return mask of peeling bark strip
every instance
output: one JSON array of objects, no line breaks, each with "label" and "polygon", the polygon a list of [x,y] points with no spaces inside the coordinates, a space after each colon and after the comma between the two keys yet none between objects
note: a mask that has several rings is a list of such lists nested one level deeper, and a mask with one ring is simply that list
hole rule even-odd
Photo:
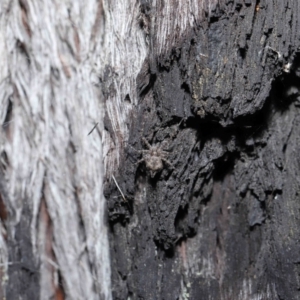
[{"label": "peeling bark strip", "polygon": [[[96,78],[100,74],[105,55],[102,45],[105,40],[103,6],[109,5],[104,1],[39,1],[31,0],[9,1],[5,0],[0,2],[0,113],[2,125],[0,149],[1,165],[0,180],[1,210],[4,206],[7,213],[1,212],[0,235],[0,276],[1,282],[0,293],[1,299],[86,299],[111,299],[109,253],[106,224],[104,219],[105,205],[102,188],[103,176],[103,155],[100,132],[102,131],[104,114],[102,96],[92,77]],[[96,123],[100,125],[89,135],[87,135]]]},{"label": "peeling bark strip", "polygon": [[[250,0],[218,1],[142,1],[117,3],[113,0],[106,8],[106,30],[114,33],[106,43],[114,46],[101,76],[102,87],[106,101],[106,115],[104,119],[104,138],[106,182],[105,193],[107,198],[111,233],[113,299],[299,299],[299,195],[299,106],[300,72],[299,46],[300,2],[295,0],[254,1]],[[135,164],[144,158],[139,151],[145,150],[143,139],[169,152],[167,159],[175,168],[165,167],[153,177],[146,161]],[[118,184],[119,190],[112,179],[112,174]],[[119,188],[128,202],[123,201]]]}]

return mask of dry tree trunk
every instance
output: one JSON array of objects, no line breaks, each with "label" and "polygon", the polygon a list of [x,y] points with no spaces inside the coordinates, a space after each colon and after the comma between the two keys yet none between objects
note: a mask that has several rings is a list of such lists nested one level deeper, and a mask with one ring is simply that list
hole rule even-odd
[{"label": "dry tree trunk", "polygon": [[[97,84],[99,75],[105,58],[102,46],[104,39],[103,5],[109,5],[104,1],[48,1],[26,0],[14,1],[4,0],[0,4],[0,106],[2,127],[1,136],[1,253],[1,299],[111,299],[109,253],[107,231],[105,224],[105,200],[103,196],[103,154],[101,136],[104,115],[103,97]],[[96,124],[96,128],[89,134]]]},{"label": "dry tree trunk", "polygon": [[[0,254],[1,297],[8,299],[112,299],[165,299],[299,299],[299,185],[298,181],[299,115],[298,101],[299,85],[299,19],[300,5],[297,0],[188,0],[135,0],[69,1],[5,0],[0,3],[0,97],[2,125],[1,146],[0,215],[1,219]],[[108,209],[110,252],[105,215],[106,205]],[[161,152],[158,158],[153,154],[155,149]],[[103,183],[107,203],[103,195]]]}]

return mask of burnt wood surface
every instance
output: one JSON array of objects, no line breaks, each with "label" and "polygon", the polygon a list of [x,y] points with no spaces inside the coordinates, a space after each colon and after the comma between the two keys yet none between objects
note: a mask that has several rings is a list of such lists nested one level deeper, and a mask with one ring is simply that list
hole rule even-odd
[{"label": "burnt wood surface", "polygon": [[[105,185],[110,233],[110,247],[112,263],[112,290],[114,299],[300,299],[300,225],[300,158],[299,154],[300,140],[300,58],[298,54],[300,29],[300,2],[296,0],[253,1],[249,0],[219,1],[212,10],[202,8],[202,18],[189,29],[178,35],[174,32],[165,43],[164,52],[158,42],[161,32],[158,27],[164,6],[151,1],[140,0],[140,22],[149,46],[149,51],[136,81],[138,104],[129,117],[129,138],[122,149],[120,163],[113,179],[108,178]],[[143,138],[151,145],[168,152],[162,168],[152,175],[141,151],[148,149]],[[176,16],[182,12],[177,10],[178,1],[167,1]],[[106,117],[104,127],[110,132],[110,119]]]}]

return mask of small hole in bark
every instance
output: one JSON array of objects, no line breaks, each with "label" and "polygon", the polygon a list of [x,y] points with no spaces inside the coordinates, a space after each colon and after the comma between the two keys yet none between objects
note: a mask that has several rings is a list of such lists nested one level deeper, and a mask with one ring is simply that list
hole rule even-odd
[{"label": "small hole in bark", "polygon": [[283,147],[282,152],[285,153],[287,148],[287,144],[285,143]]},{"label": "small hole in bark", "polygon": [[287,110],[292,102],[296,102],[297,103],[300,98],[300,89],[299,78],[296,74],[294,70],[293,70],[289,73],[284,73],[284,75],[274,81],[272,87],[270,94],[274,104],[275,108],[278,110],[284,111]]},{"label": "small hole in bark", "polygon": [[233,155],[229,156],[228,153],[225,157],[221,157],[220,159],[215,162],[214,179],[217,181],[223,181],[224,177],[228,174],[232,172],[234,165],[234,160],[235,160]]},{"label": "small hole in bark", "polygon": [[58,286],[56,287],[55,296],[56,298],[54,299],[65,299],[65,294],[63,286],[63,279],[61,274],[58,270]]},{"label": "small hole in bark", "polygon": [[6,170],[8,163],[8,157],[5,151],[2,151],[1,156],[1,165],[4,171],[5,170]]},{"label": "small hole in bark", "polygon": [[124,100],[125,102],[130,103],[131,103],[131,99],[129,95],[130,94],[127,94]]},{"label": "small hole in bark", "polygon": [[17,48],[21,54],[25,56],[26,57],[26,61],[28,64],[29,66],[30,62],[30,57],[28,53],[27,48],[25,43],[19,40],[17,40],[16,44]]},{"label": "small hole in bark", "polygon": [[210,18],[210,23],[214,23],[219,21],[219,17],[215,16],[214,16]]},{"label": "small hole in bark", "polygon": [[145,25],[144,20],[142,19],[140,19],[139,24],[140,28],[143,29],[144,29]]},{"label": "small hole in bark", "polygon": [[153,87],[156,80],[156,76],[155,74],[151,74],[150,77],[149,81],[146,87],[142,88],[139,94],[140,94],[140,98],[143,98],[151,89]]},{"label": "small hole in bark", "polygon": [[54,67],[51,67],[51,75],[57,80],[61,79],[60,78],[60,76],[59,69]]},{"label": "small hole in bark", "polygon": [[167,249],[165,249],[165,251],[166,257],[170,258],[174,257],[175,252],[174,249],[175,251],[174,247],[171,247],[171,246]]},{"label": "small hole in bark", "polygon": [[236,11],[239,12],[241,10],[242,6],[241,4],[237,4],[236,7]]},{"label": "small hole in bark", "polygon": [[6,114],[3,125],[2,126],[4,130],[8,128],[9,127],[9,123],[10,123],[12,119],[12,115],[13,105],[12,101],[9,98],[8,103]]},{"label": "small hole in bark", "polygon": [[0,219],[4,222],[7,218],[7,211],[6,206],[3,199],[1,193],[0,195]]},{"label": "small hole in bark", "polygon": [[180,206],[179,208],[174,222],[176,230],[182,231],[180,230],[183,228],[181,228],[183,224],[182,224],[188,213],[188,205],[183,206],[185,207]]},{"label": "small hole in bark", "polygon": [[184,82],[181,86],[181,90],[182,88],[186,93],[190,94],[190,89],[187,83]]},{"label": "small hole in bark", "polygon": [[246,49],[244,48],[239,48],[239,54],[242,59],[245,59],[246,55]]}]

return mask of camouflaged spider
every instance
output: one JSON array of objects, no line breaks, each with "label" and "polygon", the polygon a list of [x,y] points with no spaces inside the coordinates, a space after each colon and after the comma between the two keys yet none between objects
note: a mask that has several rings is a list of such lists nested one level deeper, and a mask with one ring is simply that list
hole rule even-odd
[{"label": "camouflaged spider", "polygon": [[174,169],[174,166],[167,160],[168,152],[163,150],[163,146],[156,145],[152,146],[145,138],[142,138],[143,142],[144,142],[148,149],[149,150],[141,150],[137,151],[140,152],[143,156],[144,157],[135,164],[140,164],[141,162],[145,162],[145,164],[150,173],[151,178],[155,178],[154,177],[157,173],[163,169],[163,163],[165,163],[173,169]]}]

